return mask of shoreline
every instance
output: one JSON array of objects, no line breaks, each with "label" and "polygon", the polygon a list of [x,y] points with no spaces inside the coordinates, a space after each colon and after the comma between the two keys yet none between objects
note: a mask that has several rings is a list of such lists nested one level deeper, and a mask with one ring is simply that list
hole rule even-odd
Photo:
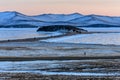
[{"label": "shoreline", "polygon": [[109,59],[107,60],[112,59],[120,59],[120,56],[83,56],[79,57],[75,56],[76,57],[66,56],[58,57],[60,56],[56,57],[58,56],[54,57],[0,57],[0,61],[32,61],[43,60],[41,61],[45,60],[44,61],[48,60],[52,61],[53,60],[98,60],[101,59],[99,60],[105,59]]}]

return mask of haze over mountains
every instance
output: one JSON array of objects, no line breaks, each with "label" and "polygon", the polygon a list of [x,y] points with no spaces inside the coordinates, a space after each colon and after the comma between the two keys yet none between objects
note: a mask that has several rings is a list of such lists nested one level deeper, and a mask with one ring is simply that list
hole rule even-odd
[{"label": "haze over mountains", "polygon": [[120,17],[102,16],[98,15],[83,15],[78,13],[68,14],[44,14],[33,16],[24,15],[24,14],[18,12],[12,11],[7,11],[5,12],[0,12],[0,27],[37,27],[47,25],[71,25],[83,27],[120,27]]}]

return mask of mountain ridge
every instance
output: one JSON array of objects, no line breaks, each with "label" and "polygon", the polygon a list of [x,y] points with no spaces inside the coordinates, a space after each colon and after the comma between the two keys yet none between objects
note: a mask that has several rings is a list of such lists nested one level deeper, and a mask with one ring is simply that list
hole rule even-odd
[{"label": "mountain ridge", "polygon": [[38,26],[37,27],[41,26],[54,25],[71,25],[83,27],[85,26],[96,25],[96,28],[98,23],[100,27],[101,24],[101,28],[103,24],[105,26],[110,25],[112,26],[113,24],[113,28],[115,26],[119,27],[117,26],[120,26],[120,17],[106,16],[92,14],[88,15],[84,15],[79,13],[63,14],[43,14],[32,16],[27,15],[14,11],[6,11],[4,12],[0,12],[0,27],[10,26],[11,27],[17,25],[22,25],[22,27],[25,27],[27,25],[32,25],[33,27],[36,26],[34,27]]}]

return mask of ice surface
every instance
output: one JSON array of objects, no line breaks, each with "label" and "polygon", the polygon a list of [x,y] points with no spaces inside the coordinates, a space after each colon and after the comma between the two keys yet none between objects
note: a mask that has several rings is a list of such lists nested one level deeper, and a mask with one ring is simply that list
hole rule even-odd
[{"label": "ice surface", "polygon": [[44,40],[41,41],[51,42],[58,42],[63,43],[61,42],[66,43],[80,43],[95,44],[109,44],[120,45],[120,28],[82,28],[88,30],[90,32],[100,32],[102,33],[87,34],[81,34],[69,36],[62,37],[58,38],[55,38]]},{"label": "ice surface", "polygon": [[90,32],[120,32],[120,28],[113,27],[107,28],[84,28],[83,26],[83,29],[88,30]]},{"label": "ice surface", "polygon": [[120,45],[120,33],[100,33],[96,34],[84,34],[76,35],[65,37],[58,38],[54,38],[46,40],[43,41],[52,42],[59,42],[63,43],[61,42],[68,43],[80,43],[95,44],[111,44]]},{"label": "ice surface", "polygon": [[59,35],[63,33],[57,32],[37,32],[37,28],[0,28],[0,40],[7,40],[20,39],[28,38],[41,37],[45,37]]}]

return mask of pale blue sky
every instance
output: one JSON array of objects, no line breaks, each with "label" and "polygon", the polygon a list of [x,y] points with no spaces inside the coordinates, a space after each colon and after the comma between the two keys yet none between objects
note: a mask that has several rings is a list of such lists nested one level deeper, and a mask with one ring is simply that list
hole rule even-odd
[{"label": "pale blue sky", "polygon": [[0,0],[0,11],[16,11],[31,15],[33,15],[45,13],[61,13],[59,14],[64,13],[71,13],[78,12],[84,14],[94,14],[109,15],[120,16],[120,0]]}]

